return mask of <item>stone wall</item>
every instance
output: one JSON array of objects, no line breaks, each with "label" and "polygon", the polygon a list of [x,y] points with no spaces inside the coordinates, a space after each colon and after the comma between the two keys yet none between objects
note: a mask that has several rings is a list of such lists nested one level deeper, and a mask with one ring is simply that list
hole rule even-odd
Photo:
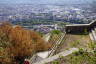
[{"label": "stone wall", "polygon": [[88,32],[93,28],[96,26],[96,21],[92,21],[91,23],[87,24],[76,24],[70,25],[66,25],[65,28],[66,33],[83,33],[87,31]]}]

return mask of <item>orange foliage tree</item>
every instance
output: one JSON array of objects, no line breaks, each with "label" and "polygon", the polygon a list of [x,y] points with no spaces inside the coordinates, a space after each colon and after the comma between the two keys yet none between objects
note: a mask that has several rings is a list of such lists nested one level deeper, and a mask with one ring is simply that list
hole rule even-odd
[{"label": "orange foliage tree", "polygon": [[9,57],[12,58],[13,60],[13,58],[17,60],[22,60],[23,59],[24,61],[24,58],[30,56],[35,53],[40,51],[44,51],[49,49],[51,46],[51,45],[45,42],[36,32],[29,30],[24,29],[20,26],[14,26],[9,23],[3,23],[0,27],[0,40],[1,38],[0,43],[4,42],[6,43],[4,43],[5,47],[6,48],[2,47],[7,51],[9,52],[7,53],[11,56]]}]

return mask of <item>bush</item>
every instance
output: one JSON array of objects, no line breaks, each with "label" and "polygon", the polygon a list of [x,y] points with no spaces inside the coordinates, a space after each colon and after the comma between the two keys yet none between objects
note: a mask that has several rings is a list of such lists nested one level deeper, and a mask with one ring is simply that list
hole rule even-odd
[{"label": "bush", "polygon": [[51,30],[51,34],[61,34],[61,31],[57,30],[53,30],[52,32]]}]

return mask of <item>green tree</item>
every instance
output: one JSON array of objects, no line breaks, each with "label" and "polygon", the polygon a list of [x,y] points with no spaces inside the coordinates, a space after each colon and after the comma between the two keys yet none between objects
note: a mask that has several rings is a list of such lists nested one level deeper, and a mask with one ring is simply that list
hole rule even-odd
[{"label": "green tree", "polygon": [[53,30],[52,29],[51,34],[58,34],[56,35],[61,34],[61,31],[59,30]]}]

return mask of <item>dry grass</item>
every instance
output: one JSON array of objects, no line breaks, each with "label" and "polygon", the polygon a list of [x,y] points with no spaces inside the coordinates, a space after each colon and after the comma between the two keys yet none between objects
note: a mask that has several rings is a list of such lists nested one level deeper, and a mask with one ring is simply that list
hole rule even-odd
[{"label": "dry grass", "polygon": [[67,39],[63,39],[62,44],[60,44],[60,45],[56,51],[55,54],[56,54],[69,48],[75,47],[78,48],[83,48],[88,49],[88,43],[92,42],[91,41],[89,35],[79,35],[71,34],[67,34],[65,38]]}]

